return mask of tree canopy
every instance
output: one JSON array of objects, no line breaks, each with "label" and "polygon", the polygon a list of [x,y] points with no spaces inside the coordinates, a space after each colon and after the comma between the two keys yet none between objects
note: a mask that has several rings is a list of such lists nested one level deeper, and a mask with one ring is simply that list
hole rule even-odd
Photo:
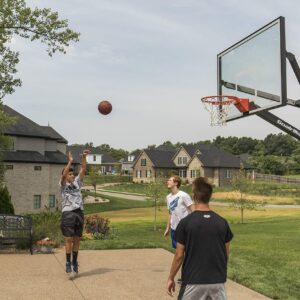
[{"label": "tree canopy", "polygon": [[4,98],[7,94],[12,94],[17,86],[21,86],[21,80],[15,77],[17,70],[17,65],[19,62],[19,52],[15,51],[11,49],[11,41],[14,36],[27,39],[31,41],[38,41],[46,45],[46,51],[50,57],[56,52],[66,53],[66,49],[69,45],[71,41],[77,42],[79,39],[79,34],[68,27],[68,20],[64,19],[60,19],[58,13],[48,8],[32,8],[28,7],[25,0],[1,0],[0,5],[0,100]]}]

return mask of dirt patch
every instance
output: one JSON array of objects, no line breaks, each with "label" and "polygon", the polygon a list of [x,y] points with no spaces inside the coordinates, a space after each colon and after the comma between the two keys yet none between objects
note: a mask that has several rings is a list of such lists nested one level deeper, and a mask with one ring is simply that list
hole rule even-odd
[{"label": "dirt patch", "polygon": [[88,195],[90,196],[85,197],[84,202],[84,203],[88,204],[86,203],[107,203],[111,201],[107,199],[104,199],[100,197],[99,196],[95,197]]}]

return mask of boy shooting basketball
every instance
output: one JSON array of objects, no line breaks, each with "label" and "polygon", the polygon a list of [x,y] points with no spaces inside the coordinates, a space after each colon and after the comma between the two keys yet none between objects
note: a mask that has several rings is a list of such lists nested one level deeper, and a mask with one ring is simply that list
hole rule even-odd
[{"label": "boy shooting basketball", "polygon": [[[78,176],[75,177],[74,172],[71,166],[73,162],[73,158],[70,151],[68,155],[68,164],[64,169],[59,184],[62,197],[62,210],[61,229],[65,240],[66,260],[66,273],[69,275],[78,274],[78,264],[77,259],[80,242],[80,238],[82,234],[84,222],[83,207],[83,201],[80,189],[81,187],[81,182],[85,175],[87,163],[86,158],[90,151],[88,150],[84,150],[82,156],[82,162],[80,171]],[[72,255],[72,263],[71,260],[71,253]]]}]

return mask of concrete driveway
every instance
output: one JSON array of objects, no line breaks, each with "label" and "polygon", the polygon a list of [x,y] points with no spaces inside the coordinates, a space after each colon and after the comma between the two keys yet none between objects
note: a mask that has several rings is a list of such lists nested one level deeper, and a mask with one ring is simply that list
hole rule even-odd
[{"label": "concrete driveway", "polygon": [[[25,300],[44,299],[90,299],[113,300],[121,299],[130,300],[160,300],[176,299],[176,297],[171,298],[165,294],[166,282],[173,256],[170,252],[162,249],[113,250],[84,250],[79,253],[80,271],[79,276],[73,280],[68,280],[64,270],[65,256],[63,249],[59,249],[55,254],[36,254],[32,256],[28,254],[0,254],[0,264],[1,268],[0,277],[0,299],[6,300],[15,299]],[[229,300],[263,300],[270,299],[229,280],[226,285]],[[177,285],[176,296],[179,291]]]}]

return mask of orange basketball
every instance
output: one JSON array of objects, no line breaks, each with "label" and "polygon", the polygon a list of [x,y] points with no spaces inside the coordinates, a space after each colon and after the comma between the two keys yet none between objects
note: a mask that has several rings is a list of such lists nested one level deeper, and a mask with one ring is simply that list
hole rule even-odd
[{"label": "orange basketball", "polygon": [[101,114],[105,115],[109,114],[112,110],[112,106],[110,102],[105,100],[106,101],[101,101],[98,105],[98,110]]}]

